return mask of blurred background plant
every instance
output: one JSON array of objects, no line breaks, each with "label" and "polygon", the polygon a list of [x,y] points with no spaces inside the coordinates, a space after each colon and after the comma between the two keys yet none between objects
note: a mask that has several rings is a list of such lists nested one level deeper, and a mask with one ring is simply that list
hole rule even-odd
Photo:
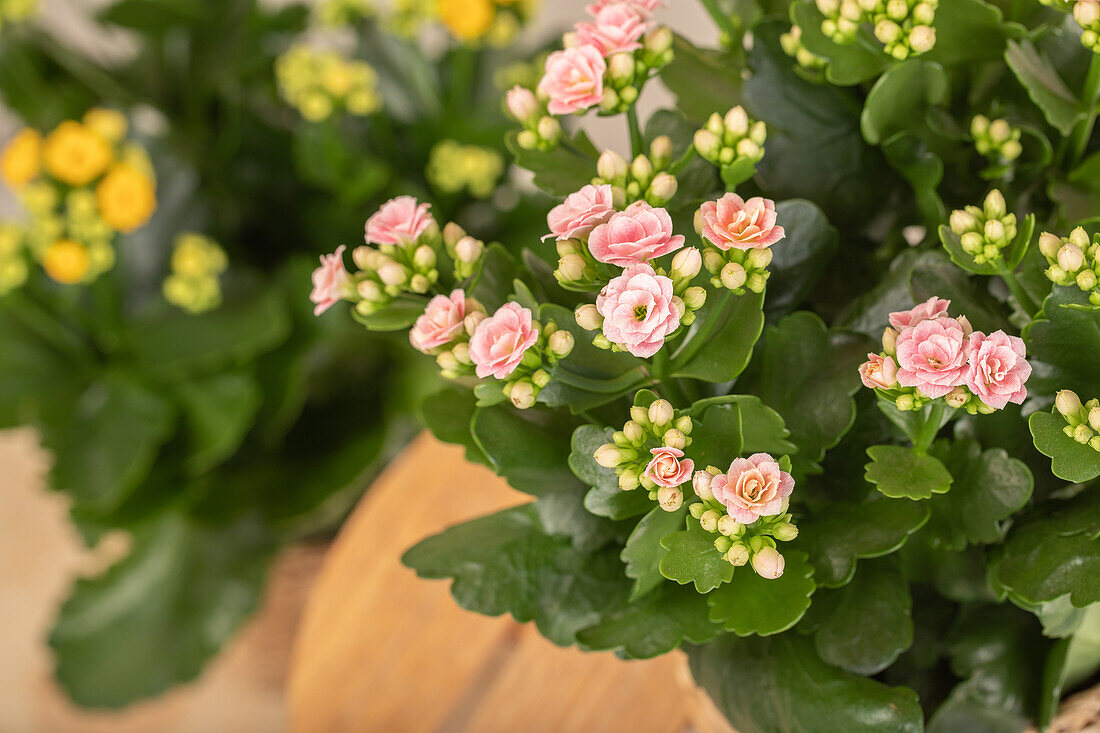
[{"label": "blurred background plant", "polygon": [[49,483],[70,498],[72,519],[89,545],[120,531],[128,538],[126,555],[102,575],[77,581],[50,637],[62,686],[80,705],[115,708],[192,678],[257,605],[270,557],[287,542],[330,534],[379,469],[415,430],[409,405],[436,388],[434,370],[402,357],[401,336],[372,335],[347,318],[314,319],[303,294],[317,254],[336,241],[358,242],[365,215],[399,191],[436,200],[437,217],[458,222],[487,240],[532,241],[541,233],[545,205],[510,180],[505,160],[501,86],[530,71],[507,48],[535,9],[526,1],[402,0],[383,13],[364,0],[333,0],[268,9],[254,0],[123,0],[105,6],[95,23],[125,50],[108,60],[65,43],[35,20],[33,0],[0,0],[0,100],[25,126],[3,143],[0,175],[22,210],[0,230],[0,426],[34,425],[54,457]]}]

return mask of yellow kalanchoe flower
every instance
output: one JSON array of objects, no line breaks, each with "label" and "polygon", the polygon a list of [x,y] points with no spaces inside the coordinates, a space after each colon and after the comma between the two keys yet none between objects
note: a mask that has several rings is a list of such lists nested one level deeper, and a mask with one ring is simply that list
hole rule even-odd
[{"label": "yellow kalanchoe flower", "polygon": [[377,74],[368,63],[346,59],[336,52],[322,52],[300,45],[291,48],[276,60],[276,75],[281,94],[306,119],[313,122],[323,121],[342,108],[354,115],[364,116],[374,112],[382,105],[377,90]]},{"label": "yellow kalanchoe flower", "polygon": [[0,176],[7,185],[13,189],[18,189],[35,179],[41,171],[42,137],[37,131],[29,128],[24,128],[13,137],[0,153]]},{"label": "yellow kalanchoe flower", "polygon": [[155,184],[150,177],[133,165],[126,163],[119,163],[112,167],[96,187],[96,199],[101,217],[110,226],[120,232],[127,233],[134,231],[146,223],[152,215],[156,207]]},{"label": "yellow kalanchoe flower", "polygon": [[85,245],[70,239],[59,239],[53,243],[45,250],[42,260],[42,265],[47,274],[58,283],[67,284],[74,284],[80,282],[88,275],[91,262],[88,249]]},{"label": "yellow kalanchoe flower", "polygon": [[112,160],[113,154],[109,141],[93,129],[78,122],[69,120],[62,123],[46,137],[42,148],[43,165],[46,171],[57,180],[72,186],[82,186],[92,181],[104,172]]}]

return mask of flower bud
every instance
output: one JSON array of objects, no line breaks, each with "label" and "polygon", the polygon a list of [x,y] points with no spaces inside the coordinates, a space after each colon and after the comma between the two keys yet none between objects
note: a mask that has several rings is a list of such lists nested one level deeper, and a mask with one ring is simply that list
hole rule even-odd
[{"label": "flower bud", "polygon": [[993,242],[1003,241],[1006,234],[1005,228],[1002,222],[998,219],[990,219],[985,222],[984,229],[984,234],[986,239]]},{"label": "flower bud", "polygon": [[984,240],[982,235],[975,231],[972,231],[963,233],[960,239],[961,245],[964,251],[973,256],[982,253],[984,246]]},{"label": "flower bud", "polygon": [[484,245],[481,241],[469,236],[465,236],[458,241],[455,245],[455,257],[457,261],[463,264],[471,265],[477,262],[480,258],[484,251]]},{"label": "flower bud", "polygon": [[715,539],[713,544],[715,548],[720,554],[725,555],[733,544],[732,540],[723,535],[721,535]]},{"label": "flower bud", "polygon": [[421,274],[414,274],[409,282],[409,289],[417,293],[425,293],[429,290],[431,283],[427,276]]},{"label": "flower bud", "polygon": [[720,279],[723,287],[732,290],[736,290],[740,288],[745,284],[747,277],[744,267],[737,263],[728,263],[721,269]]},{"label": "flower bud", "polygon": [[707,129],[700,129],[694,134],[693,143],[696,150],[704,159],[712,161],[716,159],[722,147],[722,143],[718,136]]},{"label": "flower bud", "polygon": [[1051,260],[1056,259],[1058,252],[1062,245],[1062,240],[1057,236],[1048,232],[1043,232],[1039,238],[1039,248],[1042,254],[1047,258]]},{"label": "flower bud", "polygon": [[913,395],[909,394],[902,394],[896,398],[895,403],[897,408],[902,411],[909,411],[915,409],[916,405]]},{"label": "flower bud", "polygon": [[519,132],[517,136],[517,143],[522,149],[529,150],[535,150],[539,145],[539,136],[535,131],[526,129]]},{"label": "flower bud", "polygon": [[584,278],[586,265],[584,258],[578,254],[569,254],[560,258],[558,266],[557,275],[560,280],[568,282],[574,281],[578,281]]},{"label": "flower bud", "polygon": [[569,355],[574,347],[574,337],[570,332],[563,330],[559,330],[551,334],[548,343],[548,349],[551,355],[560,359]]},{"label": "flower bud", "polygon": [[607,74],[610,79],[619,84],[625,85],[629,84],[633,81],[635,68],[634,59],[631,53],[622,52],[612,55],[608,61],[607,70]]},{"label": "flower bud", "polygon": [[884,44],[890,44],[895,42],[901,37],[902,29],[896,22],[888,19],[884,19],[875,24],[873,31],[875,38]]},{"label": "flower bud", "polygon": [[951,230],[956,234],[960,236],[966,232],[976,230],[978,226],[978,222],[976,218],[968,212],[961,210],[954,210],[950,216],[949,222]]},{"label": "flower bud", "polygon": [[1094,289],[1097,285],[1098,281],[1096,273],[1090,269],[1085,269],[1077,274],[1076,283],[1081,290],[1088,291]]},{"label": "flower bud", "polygon": [[594,453],[594,457],[597,463],[602,466],[608,468],[613,468],[624,462],[625,458],[621,451],[613,444],[609,443],[600,446]]},{"label": "flower bud", "polygon": [[720,533],[726,536],[739,537],[743,535],[745,530],[745,526],[737,521],[732,517],[728,515],[723,515],[718,522],[717,528]]},{"label": "flower bud", "polygon": [[673,145],[671,139],[666,135],[661,135],[654,138],[650,145],[650,156],[652,160],[657,168],[662,168],[668,164],[671,159],[673,152]]},{"label": "flower bud", "polygon": [[686,445],[686,436],[679,430],[675,428],[671,428],[664,433],[662,437],[662,441],[665,446],[678,449],[683,449]]},{"label": "flower bud", "polygon": [[789,522],[777,523],[772,529],[771,534],[776,540],[785,542],[794,540],[798,536],[799,532],[798,528],[793,524]]},{"label": "flower bud", "polygon": [[919,25],[912,28],[909,37],[909,45],[915,54],[921,54],[926,53],[934,48],[936,41],[936,32],[933,27],[926,25]]},{"label": "flower bud", "polygon": [[670,201],[675,195],[678,189],[678,182],[674,175],[666,172],[661,172],[656,175],[650,185],[648,198],[650,203],[655,206],[662,206]]},{"label": "flower bud", "polygon": [[727,552],[725,557],[733,566],[738,567],[744,566],[748,563],[750,555],[748,547],[743,543],[735,541]]},{"label": "flower bud", "polygon": [[1057,393],[1055,404],[1057,409],[1065,418],[1074,420],[1074,423],[1080,420],[1079,414],[1082,410],[1082,404],[1077,394],[1071,390],[1062,390]]},{"label": "flower bud", "polygon": [[616,152],[612,150],[605,150],[600,156],[597,162],[597,172],[600,178],[608,182],[617,182],[621,183],[625,178],[628,169],[628,165],[624,158]]},{"label": "flower bud", "polygon": [[623,432],[627,440],[632,443],[638,443],[642,441],[645,435],[644,428],[637,422],[633,420],[629,420],[623,427]]},{"label": "flower bud", "polygon": [[682,490],[678,487],[662,487],[658,490],[657,499],[659,504],[662,509],[667,512],[677,511],[682,506],[684,497]]},{"label": "flower bud", "polygon": [[1087,232],[1081,227],[1076,227],[1069,235],[1070,242],[1083,250],[1087,249],[1090,244]]},{"label": "flower bud", "polygon": [[1083,423],[1076,426],[1072,436],[1075,441],[1082,444],[1088,444],[1094,435],[1088,425]]},{"label": "flower bud", "polygon": [[1007,205],[1004,197],[999,190],[993,189],[986,197],[983,203],[983,210],[987,218],[1002,218],[1007,212]]},{"label": "flower bud", "polygon": [[891,327],[887,327],[883,332],[882,343],[884,351],[889,355],[893,355],[896,351],[896,344],[898,333],[896,330]]},{"label": "flower bud", "polygon": [[765,121],[758,121],[753,123],[749,131],[749,139],[758,146],[762,146],[765,144],[767,137],[767,127]]},{"label": "flower bud", "polygon": [[784,557],[774,548],[768,547],[764,547],[753,555],[751,560],[753,568],[757,574],[766,579],[777,579],[783,574],[785,565]]},{"label": "flower bud", "polygon": [[674,417],[674,409],[669,401],[662,399],[658,399],[651,404],[648,409],[648,417],[651,423],[655,426],[663,426],[671,423]]},{"label": "flower bud", "polygon": [[466,232],[461,226],[454,222],[448,222],[444,227],[442,231],[442,237],[445,244],[448,248],[454,248],[459,240],[466,236]]},{"label": "flower bud", "polygon": [[713,494],[710,487],[714,476],[710,472],[703,470],[695,472],[692,479],[692,483],[693,489],[697,496],[705,501],[713,499]]},{"label": "flower bud", "polygon": [[956,409],[963,407],[969,401],[969,396],[966,390],[962,386],[953,388],[944,398],[946,404],[950,407]]},{"label": "flower bud", "polygon": [[702,257],[698,249],[694,247],[689,247],[680,250],[673,258],[671,265],[671,270],[670,275],[675,280],[691,281],[699,272],[702,266]]},{"label": "flower bud", "polygon": [[1100,4],[1086,0],[1078,0],[1073,7],[1073,16],[1077,23],[1083,28],[1088,28],[1100,22]]},{"label": "flower bud", "polygon": [[712,509],[711,509],[704,512],[699,519],[701,527],[706,531],[712,533],[717,531],[717,527],[720,516],[718,512]]},{"label": "flower bud", "polygon": [[562,130],[560,124],[555,117],[545,116],[539,120],[537,127],[538,137],[545,141],[554,142],[560,138]]},{"label": "flower bud", "polygon": [[753,292],[762,293],[766,284],[766,278],[762,274],[755,272],[750,275],[746,281],[746,287]]},{"label": "flower bud", "polygon": [[672,30],[666,26],[660,26],[649,32],[644,39],[644,49],[654,54],[662,54],[672,48],[673,40]]},{"label": "flower bud", "polygon": [[379,279],[387,286],[399,286],[404,284],[407,280],[407,273],[405,267],[395,262],[391,261],[382,265],[378,270]]},{"label": "flower bud", "polygon": [[380,286],[372,280],[364,280],[358,284],[356,289],[359,296],[364,300],[370,302],[377,302],[383,299],[384,295]]},{"label": "flower bud", "polygon": [[911,17],[914,23],[921,25],[930,25],[934,22],[935,16],[935,5],[928,2],[921,2],[916,5],[911,12]]},{"label": "flower bud", "polygon": [[427,271],[436,265],[436,253],[429,245],[421,245],[415,251],[413,257],[413,267],[420,271]]},{"label": "flower bud", "polygon": [[1088,423],[1092,428],[1100,433],[1100,406],[1090,409],[1088,416]]},{"label": "flower bud", "polygon": [[745,266],[750,269],[759,270],[767,267],[773,261],[773,253],[770,247],[750,249],[745,258]]},{"label": "flower bud", "polygon": [[442,370],[448,372],[454,372],[460,369],[462,367],[451,351],[444,351],[437,355],[436,360],[437,363]]},{"label": "flower bud", "polygon": [[626,469],[618,476],[618,484],[621,491],[630,491],[639,487],[639,480],[638,471],[631,469]]},{"label": "flower bud", "polygon": [[1057,261],[1060,267],[1068,273],[1075,273],[1084,266],[1084,254],[1082,250],[1078,245],[1071,243],[1067,243],[1060,248],[1057,254]]},{"label": "flower bud", "polygon": [[535,386],[532,382],[526,380],[522,380],[515,383],[509,396],[511,403],[518,409],[527,409],[534,405],[536,399],[537,393]]},{"label": "flower bud", "polygon": [[534,118],[540,112],[540,104],[532,91],[516,84],[506,95],[506,105],[509,112],[516,120],[522,123],[526,123]]},{"label": "flower bud", "polygon": [[750,139],[745,138],[738,141],[735,148],[737,156],[755,160],[760,158],[762,154],[759,146]]},{"label": "flower bud", "polygon": [[723,120],[725,131],[736,138],[744,137],[748,133],[749,127],[749,118],[744,108],[739,105],[732,108],[727,112]]},{"label": "flower bud", "polygon": [[1011,127],[1005,119],[997,119],[992,121],[989,127],[988,134],[990,138],[995,144],[999,144],[1008,140],[1011,135]]},{"label": "flower bud", "polygon": [[684,291],[683,300],[686,306],[691,310],[697,310],[702,307],[705,303],[707,295],[706,290],[700,286],[693,286]]},{"label": "flower bud", "polygon": [[583,304],[575,309],[575,317],[578,324],[581,328],[587,331],[592,331],[599,330],[602,326],[603,322],[603,318],[594,304]]},{"label": "flower bud", "polygon": [[630,170],[632,177],[642,185],[647,186],[652,178],[654,170],[652,163],[646,155],[638,155],[633,161],[631,165]]}]

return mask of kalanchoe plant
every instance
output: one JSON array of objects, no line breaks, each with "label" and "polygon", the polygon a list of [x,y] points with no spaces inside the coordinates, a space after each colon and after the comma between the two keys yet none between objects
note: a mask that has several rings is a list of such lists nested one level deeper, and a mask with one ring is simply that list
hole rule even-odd
[{"label": "kalanchoe plant", "polygon": [[[405,268],[384,288],[373,286],[377,255],[355,257],[359,270],[345,275],[339,256],[320,271],[315,303],[349,299],[368,327],[411,327],[412,346],[435,356],[452,386],[425,401],[421,413],[430,430],[494,469],[535,501],[446,531],[409,550],[404,561],[425,577],[454,579],[453,594],[465,608],[532,621],[555,643],[643,659],[685,647],[695,676],[739,731],[1019,730],[1049,722],[1060,697],[1100,667],[1087,639],[1100,621],[1100,450],[1100,311],[1096,302],[1100,140],[1093,132],[1100,89],[1100,57],[1091,52],[1094,2],[756,0],[730,4],[701,0],[720,29],[721,49],[700,49],[681,37],[664,46],[658,2],[600,2],[548,62],[542,83],[509,93],[507,107],[524,128],[510,136],[509,150],[559,204],[549,211],[545,243],[530,242],[519,261],[447,224],[439,236],[411,201],[393,224],[413,234],[382,254]],[[559,117],[588,110],[625,117],[631,155],[601,150]],[[676,108],[655,112],[642,126],[633,101],[654,74],[676,95]]]}]

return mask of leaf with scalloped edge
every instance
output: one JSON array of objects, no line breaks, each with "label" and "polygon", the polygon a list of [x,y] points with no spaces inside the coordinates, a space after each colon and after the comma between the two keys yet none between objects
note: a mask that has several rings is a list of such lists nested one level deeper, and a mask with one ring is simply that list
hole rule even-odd
[{"label": "leaf with scalloped edge", "polygon": [[753,634],[763,636],[780,633],[790,628],[800,620],[810,605],[810,599],[816,588],[813,578],[814,570],[805,553],[798,551],[784,551],[785,567],[783,575],[776,579],[764,579],[748,565],[737,569],[730,580],[708,596],[711,620],[723,624],[724,628],[741,636]]},{"label": "leaf with scalloped edge", "polygon": [[577,639],[582,648],[594,650],[619,650],[627,658],[642,659],[655,657],[675,649],[685,640],[693,644],[701,644],[713,640],[721,628],[708,618],[707,597],[698,593],[693,589],[666,583],[655,591],[619,610],[608,614],[599,623],[578,632]]},{"label": "leaf with scalloped edge", "polygon": [[1082,444],[1065,434],[1064,429],[1068,424],[1059,412],[1040,412],[1031,415],[1028,423],[1037,451],[1052,459],[1051,470],[1054,475],[1064,480],[1077,483],[1090,481],[1100,476],[1100,453],[1087,444]]},{"label": "leaf with scalloped edge", "polygon": [[662,576],[683,585],[693,582],[698,593],[707,593],[725,583],[734,575],[734,568],[714,546],[714,541],[719,535],[709,533],[702,529],[698,521],[693,520],[688,523],[688,529],[670,534],[661,540],[661,545],[668,551],[660,561],[659,568]]},{"label": "leaf with scalloped edge", "polygon": [[866,480],[875,485],[878,490],[887,497],[918,500],[931,498],[933,494],[946,493],[954,480],[941,461],[930,455],[917,453],[914,449],[900,446],[879,445],[869,447],[866,452],[872,460],[866,467]]}]

